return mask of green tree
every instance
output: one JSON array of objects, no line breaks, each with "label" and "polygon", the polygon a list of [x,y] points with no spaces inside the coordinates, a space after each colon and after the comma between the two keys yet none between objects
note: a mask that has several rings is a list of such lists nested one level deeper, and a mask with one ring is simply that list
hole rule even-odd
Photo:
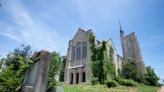
[{"label": "green tree", "polygon": [[54,52],[53,53],[53,58],[51,63],[50,66],[49,74],[48,79],[48,86],[47,90],[51,90],[51,89],[55,88],[55,87],[57,84],[57,80],[55,79],[58,74],[59,76],[59,71],[61,66],[60,65],[60,57],[58,53]]},{"label": "green tree", "polygon": [[[31,52],[31,48],[28,44],[27,46],[23,44],[21,44],[20,47],[15,48],[13,52],[11,52],[8,54],[6,59],[5,60],[5,64],[6,66],[10,66],[12,63],[13,65],[14,70],[20,69],[19,68],[18,58],[16,58],[20,56],[25,59],[29,59],[31,56],[32,50]],[[27,60],[23,61],[26,62],[26,61]]]},{"label": "green tree", "polygon": [[129,59],[127,62],[123,63],[123,68],[121,74],[122,72],[122,77],[126,78],[127,79],[131,79],[131,78],[135,80],[137,77],[137,70],[135,62],[134,62]]},{"label": "green tree", "polygon": [[155,86],[159,86],[158,79],[159,81],[159,76],[158,78],[154,71],[154,69],[153,69],[149,66],[147,67],[146,68],[147,73],[145,74],[147,82],[148,85]]},{"label": "green tree", "polygon": [[[15,50],[18,49],[22,51],[22,49],[20,48],[16,48],[14,51],[14,52],[10,52],[7,56],[7,57],[3,59],[6,65],[5,67],[7,68],[3,68],[2,72],[0,74],[0,91],[3,92],[20,92],[21,85],[25,75],[26,70],[30,67],[33,62],[29,57],[30,56],[23,56],[19,53],[18,55],[17,51],[16,53]],[[29,53],[27,52],[31,50],[29,50],[26,52]],[[23,47],[26,48],[26,46]],[[27,54],[25,54],[27,55],[29,54]]]},{"label": "green tree", "polygon": [[66,58],[67,60],[66,56],[62,56],[61,59],[61,64],[60,75],[59,80],[63,82],[64,80],[64,74],[66,62]]},{"label": "green tree", "polygon": [[0,61],[0,71],[3,65],[4,59],[4,58],[1,58]]},{"label": "green tree", "polygon": [[123,68],[121,72],[122,77],[128,79],[132,79],[137,82],[141,83],[145,83],[145,78],[144,73],[140,72],[137,68],[136,63],[129,58],[128,61],[123,63]]}]

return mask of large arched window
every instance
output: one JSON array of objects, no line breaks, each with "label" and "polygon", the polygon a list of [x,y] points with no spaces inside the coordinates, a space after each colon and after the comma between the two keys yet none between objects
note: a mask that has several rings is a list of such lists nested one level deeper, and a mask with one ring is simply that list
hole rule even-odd
[{"label": "large arched window", "polygon": [[81,58],[81,43],[77,43],[76,48],[76,60],[80,60]]},{"label": "large arched window", "polygon": [[78,48],[78,44],[76,47],[76,55],[75,53],[76,57],[76,60],[78,60],[78,50],[79,52]]},{"label": "large arched window", "polygon": [[83,52],[82,50],[83,54],[82,52],[82,58],[85,59],[87,55],[87,43],[85,42],[83,42],[82,48]]},{"label": "large arched window", "polygon": [[82,54],[81,47],[81,43],[79,46],[79,60],[81,60],[81,52]]},{"label": "large arched window", "polygon": [[73,47],[72,50],[72,61],[76,60],[75,59],[75,57],[76,53],[75,55],[76,51],[75,47]]}]

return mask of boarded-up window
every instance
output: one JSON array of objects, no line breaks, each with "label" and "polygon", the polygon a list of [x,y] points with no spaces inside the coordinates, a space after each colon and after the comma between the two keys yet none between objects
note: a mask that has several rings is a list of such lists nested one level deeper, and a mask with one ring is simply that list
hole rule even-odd
[{"label": "boarded-up window", "polygon": [[26,76],[27,75],[26,77],[25,84],[30,85],[36,85],[34,84],[36,79],[38,67],[38,63],[40,62],[37,62],[35,63],[31,66],[27,72]]}]

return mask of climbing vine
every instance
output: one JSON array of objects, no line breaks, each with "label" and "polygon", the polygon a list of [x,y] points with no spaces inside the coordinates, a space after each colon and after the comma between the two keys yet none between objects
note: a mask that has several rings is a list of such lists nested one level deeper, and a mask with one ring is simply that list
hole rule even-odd
[{"label": "climbing vine", "polygon": [[106,76],[104,69],[105,71],[104,66],[104,52],[106,48],[106,42],[104,41],[102,42],[102,46],[98,47],[96,47],[95,41],[95,37],[93,33],[91,33],[90,36],[89,40],[91,45],[91,47],[90,48],[92,53],[91,58],[91,64],[93,77],[97,77],[100,84],[103,84],[106,79],[106,77],[105,74]]},{"label": "climbing vine", "polygon": [[107,61],[107,62],[105,61],[104,56],[104,52],[106,49],[106,42],[104,41],[102,41],[102,46],[98,47],[96,47],[95,41],[95,37],[93,33],[91,33],[90,36],[89,40],[91,45],[90,48],[92,53],[91,58],[91,65],[93,77],[97,77],[100,84],[103,84],[104,82],[108,77],[110,78],[114,77],[112,76],[115,75],[115,68],[113,62],[113,48],[110,48],[110,52],[109,56],[110,54],[109,58],[110,57]]},{"label": "climbing vine", "polygon": [[114,62],[114,60],[113,55],[114,51],[112,47],[110,47],[109,53],[109,57],[107,65],[107,71],[108,77],[107,75],[108,79],[113,79],[114,78],[116,74],[115,73],[115,66],[113,62]]}]

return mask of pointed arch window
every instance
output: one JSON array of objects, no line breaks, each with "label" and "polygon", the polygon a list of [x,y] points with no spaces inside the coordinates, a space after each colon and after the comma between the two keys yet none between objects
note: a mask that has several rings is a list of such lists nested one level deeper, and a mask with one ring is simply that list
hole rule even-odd
[{"label": "pointed arch window", "polygon": [[83,42],[82,48],[83,52],[82,50],[83,54],[82,52],[82,58],[85,59],[87,55],[87,43],[85,42]]},{"label": "pointed arch window", "polygon": [[81,43],[77,43],[76,48],[76,60],[80,60],[81,58],[81,51],[82,53],[81,48]]},{"label": "pointed arch window", "polygon": [[75,59],[75,57],[76,53],[75,55],[76,51],[75,47],[73,47],[72,50],[72,61],[76,60]]}]

